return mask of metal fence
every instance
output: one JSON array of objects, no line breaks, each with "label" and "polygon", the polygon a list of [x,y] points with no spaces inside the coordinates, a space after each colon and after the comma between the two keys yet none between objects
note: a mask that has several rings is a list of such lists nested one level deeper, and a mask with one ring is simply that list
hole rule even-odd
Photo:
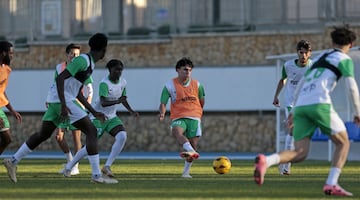
[{"label": "metal fence", "polygon": [[360,0],[0,0],[0,22],[2,26],[0,33],[1,37],[20,43],[25,41],[44,40],[78,39],[85,38],[90,34],[101,31],[107,33],[114,38],[122,39],[141,38],[151,38],[161,36],[168,36],[172,34],[181,34],[211,32],[232,32],[297,29],[306,29],[313,28],[322,29],[323,25],[329,22],[342,22],[349,23],[358,22],[360,18]]}]

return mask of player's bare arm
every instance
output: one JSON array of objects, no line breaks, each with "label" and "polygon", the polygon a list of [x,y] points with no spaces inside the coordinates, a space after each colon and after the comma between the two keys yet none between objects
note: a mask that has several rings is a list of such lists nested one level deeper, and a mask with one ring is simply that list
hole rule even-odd
[{"label": "player's bare arm", "polygon": [[162,121],[164,120],[166,111],[166,105],[162,103],[161,103],[159,107],[159,120]]}]

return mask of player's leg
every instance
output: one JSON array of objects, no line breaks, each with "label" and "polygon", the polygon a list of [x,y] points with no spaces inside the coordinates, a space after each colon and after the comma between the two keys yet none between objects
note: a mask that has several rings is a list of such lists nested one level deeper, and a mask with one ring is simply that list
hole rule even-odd
[{"label": "player's leg", "polygon": [[[189,156],[185,158],[184,169],[183,167],[182,177],[185,178],[192,178],[192,176],[190,174],[190,170],[192,165],[195,158],[191,156]],[[197,137],[189,138],[189,141],[191,145],[194,149],[196,152],[197,150],[197,146],[200,136],[195,136]]]},{"label": "player's leg", "polygon": [[79,130],[73,130],[72,133],[74,144],[74,151],[75,153],[81,149],[82,148],[81,137],[81,131]]},{"label": "player's leg", "polygon": [[[71,172],[75,165],[83,158],[88,155],[87,149],[86,145],[84,146],[78,150],[72,160],[65,165],[64,171],[63,173],[65,177],[69,177],[71,176]],[[103,125],[105,124],[99,121],[101,120],[93,119],[92,122],[96,128],[98,132],[97,131],[98,136],[96,137],[100,138],[103,133]],[[72,126],[69,128],[74,128],[74,130],[79,130],[78,129]],[[81,130],[78,131],[81,133]]]},{"label": "player's leg", "polygon": [[[286,135],[285,140],[285,150],[294,150],[295,148],[294,143],[294,139],[292,135],[292,133],[290,133]],[[281,174],[284,175],[290,175],[291,163],[292,162],[287,162],[289,163],[281,164],[282,168]]]},{"label": "player's leg", "polygon": [[[291,128],[287,130],[288,133],[286,134],[285,139],[284,150],[294,150],[295,148],[294,143],[294,139],[292,135],[292,128]],[[279,166],[281,176],[282,175],[290,175],[291,162],[287,163],[281,164]],[[292,108],[293,107],[287,107],[285,110],[285,115],[286,119],[287,119]]]},{"label": "player's leg", "polygon": [[186,134],[186,131],[191,127],[188,127],[188,123],[190,120],[191,119],[182,118],[181,119],[177,119],[175,120],[171,123],[171,127],[172,135],[175,137],[179,144],[181,144],[183,148],[185,151],[180,153],[180,156],[184,158],[191,157],[195,158],[196,160],[199,156],[199,155],[193,147],[185,134]]},{"label": "player's leg", "polygon": [[347,160],[348,154],[350,147],[350,143],[348,139],[348,135],[346,131],[346,128],[343,122],[336,112],[330,107],[330,122],[328,125],[329,128],[331,128],[331,133],[336,133],[330,135],[331,140],[335,145],[335,150],[333,156],[332,163],[331,161],[331,166],[326,183],[323,189],[324,193],[328,195],[349,196],[353,194],[345,190],[338,185],[338,181],[341,171],[345,164]]},{"label": "player's leg", "polygon": [[[81,141],[81,131],[76,129],[73,127],[69,128],[72,130],[73,141],[74,145],[74,152],[75,154],[80,150],[82,146]],[[78,161],[72,169],[71,175],[75,175],[80,174],[78,166],[79,164]]]},{"label": "player's leg", "polygon": [[295,149],[293,150],[284,150],[278,153],[276,153],[266,156],[262,154],[260,154],[256,157],[255,162],[254,178],[255,182],[259,185],[262,185],[264,181],[264,177],[266,172],[268,168],[274,165],[282,164],[290,162],[294,163],[303,161],[307,157],[310,144],[310,138],[306,137],[298,141],[295,141]]},{"label": "player's leg", "polygon": [[293,116],[293,134],[295,141],[295,150],[286,150],[266,156],[260,153],[255,159],[254,181],[259,185],[262,185],[264,181],[264,177],[267,170],[270,166],[275,165],[282,164],[290,162],[299,162],[303,161],[306,157],[308,153],[310,144],[310,140],[311,136],[315,129],[317,125],[316,120],[308,117],[312,115],[312,113],[308,111],[315,110],[314,108],[310,107],[311,108],[305,107],[296,107]]},{"label": "player's leg", "polygon": [[43,121],[42,124],[41,128],[39,132],[35,133],[28,138],[26,142],[22,144],[20,148],[15,152],[11,158],[8,158],[4,159],[3,163],[7,170],[10,180],[14,182],[17,182],[16,172],[17,168],[17,165],[20,161],[23,158],[33,151],[36,147],[44,141],[48,139],[56,128],[56,126],[53,122],[49,121]]},{"label": "player's leg", "polygon": [[114,177],[114,175],[111,170],[111,166],[116,158],[116,156],[118,156],[122,150],[126,142],[127,138],[127,134],[121,120],[120,119],[116,117],[108,121],[107,127],[109,127],[110,131],[105,130],[116,139],[115,140],[112,146],[111,152],[110,153],[103,168],[102,169],[102,173],[110,177]]},{"label": "player's leg", "polygon": [[[197,152],[198,142],[202,134],[201,124],[200,120],[188,119],[183,120],[185,121],[187,129],[184,134],[186,138],[188,138],[189,143],[190,145],[194,150],[195,154],[190,154],[194,152],[191,152],[188,156],[184,156],[185,158],[184,168],[183,170],[182,177],[187,178],[193,178],[190,174],[190,169],[192,165],[193,161],[199,157],[199,155]],[[185,154],[190,152],[188,152],[183,152]]]},{"label": "player's leg", "polygon": [[11,138],[10,131],[8,128],[8,130],[0,131],[0,156],[6,148],[11,142]]},{"label": "player's leg", "polygon": [[86,156],[88,155],[87,152],[86,146],[85,146],[79,150],[74,156],[72,160],[66,164],[64,169],[63,173],[65,177],[69,177],[73,174],[71,174],[72,170],[77,163]]},{"label": "player's leg", "polygon": [[331,166],[326,183],[323,188],[324,193],[327,195],[348,196],[353,196],[353,194],[347,191],[339,186],[338,181],[342,169],[345,164],[350,146],[350,145],[346,131],[341,132],[334,135],[331,135],[331,139],[335,145],[335,149]]},{"label": "player's leg", "polygon": [[102,176],[100,168],[100,159],[98,151],[98,145],[97,130],[87,114],[81,107],[77,102],[73,102],[73,104],[67,104],[68,108],[71,110],[70,119],[70,123],[86,135],[86,148],[88,156],[88,159],[92,169],[92,182],[97,183],[104,183],[109,184],[118,183],[118,181],[114,179],[110,179]]},{"label": "player's leg", "polygon": [[60,148],[63,152],[65,156],[67,162],[68,162],[72,160],[72,154],[66,141],[64,138],[64,136],[65,130],[62,128],[57,128],[55,131],[56,135],[55,136],[57,142]]},{"label": "player's leg", "polygon": [[190,143],[188,139],[184,134],[185,134],[186,126],[185,119],[176,119],[178,120],[174,120],[171,125],[171,130],[172,134],[176,139],[179,144],[181,144],[185,152],[181,152],[180,155],[181,157],[185,158],[185,162],[183,171],[182,176],[182,177],[187,178],[192,178],[190,174],[189,175],[190,168],[192,164],[192,158],[189,153],[196,152],[195,150]]},{"label": "player's leg", "polygon": [[91,122],[89,117],[86,116],[72,124],[76,127],[82,131],[86,136],[86,147],[90,164],[92,168],[92,173],[93,177],[100,176],[101,176],[101,174],[99,164],[99,157],[97,145],[98,141],[97,136],[97,131],[95,127]]}]

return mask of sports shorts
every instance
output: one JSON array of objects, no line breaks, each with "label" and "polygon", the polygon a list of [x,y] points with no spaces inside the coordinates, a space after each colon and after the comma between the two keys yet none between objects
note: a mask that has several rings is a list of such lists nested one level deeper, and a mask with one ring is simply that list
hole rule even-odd
[{"label": "sports shorts", "polygon": [[10,124],[8,119],[7,116],[3,110],[4,109],[0,109],[0,117],[3,121],[4,122],[4,126],[1,130],[0,128],[0,132],[5,131],[10,129]]},{"label": "sports shorts", "polygon": [[184,131],[184,136],[188,138],[200,137],[202,134],[201,125],[201,121],[199,120],[187,118],[180,118],[178,119],[174,119],[171,124],[171,128],[176,127],[181,127]]},{"label": "sports shorts", "polygon": [[332,104],[314,104],[312,105],[298,106],[294,108],[293,119],[293,126],[294,124],[293,132],[294,140],[297,141],[302,139],[306,137],[312,137],[316,128],[320,128],[321,132],[329,136],[338,133],[342,131],[346,131],[346,128],[342,120],[333,108]]},{"label": "sports shorts", "polygon": [[98,134],[98,138],[100,138],[103,134],[105,132],[110,133],[111,130],[116,127],[119,126],[124,125],[119,117],[115,117],[104,121],[103,124],[100,120],[96,119],[91,120],[97,129]]},{"label": "sports shorts", "polygon": [[50,103],[48,104],[48,108],[44,115],[42,119],[44,121],[49,121],[53,122],[56,126],[61,128],[64,127],[64,128],[68,127],[75,122],[87,116],[88,114],[76,100],[73,101],[69,102],[66,103],[66,105],[71,111],[72,112],[68,114],[68,120],[64,122],[65,121],[60,121],[61,109],[61,103]]}]

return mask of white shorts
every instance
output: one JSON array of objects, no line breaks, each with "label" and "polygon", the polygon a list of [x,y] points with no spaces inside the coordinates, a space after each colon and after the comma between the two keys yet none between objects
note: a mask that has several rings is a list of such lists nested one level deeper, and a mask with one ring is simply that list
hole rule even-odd
[{"label": "white shorts", "polygon": [[66,102],[66,105],[69,109],[71,113],[69,113],[69,120],[70,124],[72,124],[77,121],[87,116],[88,114],[81,106],[81,105],[77,103],[72,101],[73,102]]}]

